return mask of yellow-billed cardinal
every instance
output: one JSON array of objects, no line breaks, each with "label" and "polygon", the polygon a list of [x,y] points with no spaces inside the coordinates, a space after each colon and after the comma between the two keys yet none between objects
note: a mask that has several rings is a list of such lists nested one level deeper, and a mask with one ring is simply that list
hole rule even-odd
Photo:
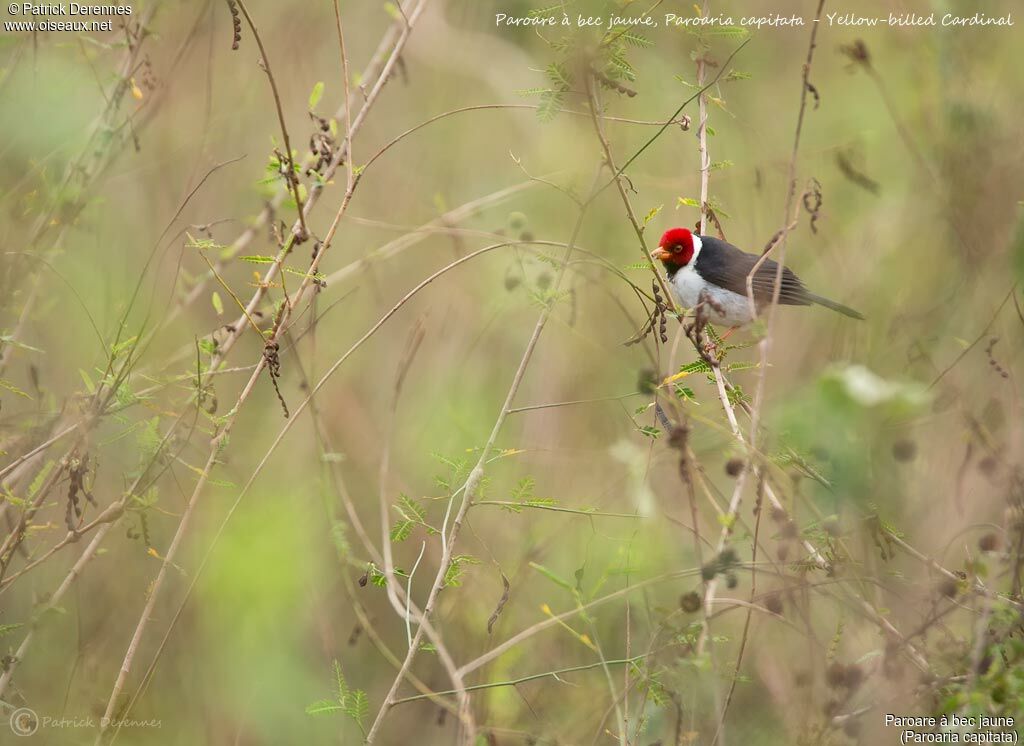
[{"label": "yellow-billed cardinal", "polygon": [[[652,256],[663,263],[673,292],[681,305],[692,309],[704,300],[702,293],[707,293],[706,313],[709,321],[737,328],[753,321],[747,295],[746,279],[759,257],[745,252],[723,240],[695,234],[685,228],[674,228],[665,232]],[[820,305],[856,319],[864,319],[863,315],[848,307],[808,291],[798,277],[790,269],[783,267],[778,303],[788,305]],[[769,259],[762,264],[752,279],[753,296],[758,312],[771,303],[778,264]]]}]

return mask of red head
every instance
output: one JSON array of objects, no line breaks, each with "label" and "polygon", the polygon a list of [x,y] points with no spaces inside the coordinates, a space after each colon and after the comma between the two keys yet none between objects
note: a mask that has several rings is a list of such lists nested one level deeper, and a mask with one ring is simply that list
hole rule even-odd
[{"label": "red head", "polygon": [[691,233],[689,229],[677,227],[669,230],[664,233],[660,241],[659,246],[652,254],[653,258],[661,260],[666,266],[683,267],[689,264],[694,257],[700,246],[700,238]]}]

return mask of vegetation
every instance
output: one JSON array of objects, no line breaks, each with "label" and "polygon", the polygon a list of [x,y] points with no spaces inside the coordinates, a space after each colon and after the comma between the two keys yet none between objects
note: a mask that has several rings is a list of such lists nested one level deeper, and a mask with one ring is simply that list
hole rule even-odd
[{"label": "vegetation", "polygon": [[[770,15],[803,18],[801,25],[746,18],[747,5],[581,0],[538,8],[525,2],[227,3],[138,4],[108,32],[0,33],[0,230],[5,247],[0,265],[0,698],[4,719],[53,743],[409,743],[830,744],[899,742],[904,718],[936,719],[919,730],[1014,734],[1024,719],[1024,410],[1024,243],[1020,127],[1024,89],[1016,27],[837,24],[828,2],[786,2]],[[816,291],[864,311],[863,322],[816,308],[764,307],[753,325],[725,336],[700,309],[679,309],[650,253],[663,230],[680,224],[787,263]],[[887,17],[890,4],[870,1],[857,14]]]}]

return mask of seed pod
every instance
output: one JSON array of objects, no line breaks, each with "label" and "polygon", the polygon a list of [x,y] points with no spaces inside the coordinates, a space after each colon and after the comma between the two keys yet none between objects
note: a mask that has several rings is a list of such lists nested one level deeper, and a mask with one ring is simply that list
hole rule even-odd
[{"label": "seed pod", "polygon": [[951,578],[944,578],[939,582],[936,591],[942,596],[946,598],[953,599],[958,595],[959,589],[959,584]]},{"label": "seed pod", "polygon": [[696,591],[692,591],[685,594],[680,598],[680,606],[683,611],[687,613],[696,613],[701,607],[701,597]]},{"label": "seed pod", "polygon": [[995,532],[988,532],[979,539],[978,545],[981,551],[989,552],[996,551],[1000,545],[1000,538]]},{"label": "seed pod", "polygon": [[908,439],[902,439],[895,442],[892,447],[892,454],[895,460],[902,462],[909,462],[915,458],[917,451],[917,447],[916,443]]}]

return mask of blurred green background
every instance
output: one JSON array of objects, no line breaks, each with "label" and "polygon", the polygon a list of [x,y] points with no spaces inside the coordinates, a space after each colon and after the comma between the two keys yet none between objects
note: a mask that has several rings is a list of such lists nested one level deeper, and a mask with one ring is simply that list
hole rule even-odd
[{"label": "blurred green background", "polygon": [[[1021,313],[1024,72],[1020,28],[866,28],[822,24],[810,79],[821,101],[808,103],[798,164],[798,189],[816,178],[824,198],[812,232],[806,210],[788,240],[787,262],[813,290],[863,311],[860,324],[820,308],[779,310],[771,352],[761,445],[790,519],[763,513],[755,601],[786,618],[754,612],[724,738],[748,744],[896,742],[881,715],[957,709],[1022,714],[1014,679],[994,680],[971,661],[977,638],[1004,610],[971,583],[1014,594],[1022,426],[1019,374],[1024,336]],[[261,182],[280,133],[272,94],[248,25],[232,52],[232,16],[224,3],[135,3],[131,20],[149,19],[118,107],[91,141],[126,52],[125,33],[0,33],[0,224],[5,356],[0,415],[5,467],[83,412],[116,340],[143,334],[122,410],[103,414],[77,455],[89,454],[87,522],[124,493],[175,417],[193,418],[197,348],[239,315],[230,293],[216,282],[182,302],[210,270],[190,237],[229,247],[282,184]],[[460,665],[553,613],[669,573],[695,572],[647,584],[531,637],[467,678],[474,685],[651,653],[645,662],[587,670],[474,693],[475,716],[490,743],[611,743],[620,739],[615,707],[626,710],[629,743],[712,743],[735,666],[746,608],[716,605],[709,656],[689,648],[701,615],[680,609],[680,597],[701,587],[686,488],[642,380],[671,375],[698,356],[671,321],[669,345],[624,346],[647,316],[623,279],[577,253],[513,407],[583,401],[510,414],[478,500],[555,500],[531,506],[474,505],[458,543],[464,575],[441,592],[434,622]],[[160,720],[160,728],[122,728],[121,743],[359,743],[360,726],[344,714],[307,715],[307,705],[333,696],[334,660],[368,700],[367,728],[396,674],[368,635],[402,658],[407,631],[380,586],[358,584],[370,561],[342,508],[329,467],[337,465],[366,530],[380,548],[379,492],[390,507],[409,496],[440,526],[450,491],[486,442],[540,311],[558,248],[500,248],[450,271],[412,299],[331,378],[316,399],[332,447],[326,448],[303,412],[227,525],[129,717]],[[409,135],[366,169],[320,269],[329,280],[317,297],[315,331],[304,304],[281,356],[281,394],[293,411],[322,372],[419,281],[460,256],[505,237],[567,242],[578,212],[572,200],[532,175],[584,196],[603,155],[589,117],[562,113],[543,123],[532,108],[455,113]],[[67,535],[65,478],[34,516],[0,586],[4,654],[13,657],[33,622],[36,637],[0,700],[51,716],[100,718],[149,591],[207,455],[215,419],[204,416],[182,434],[143,505],[125,514],[56,608],[41,612],[93,535],[89,532],[15,578]],[[728,241],[757,253],[781,226],[810,27],[698,34],[665,26],[643,32],[653,45],[628,49],[636,97],[603,90],[607,116],[661,122],[695,92],[696,58],[705,53],[720,82],[709,90],[710,197]],[[495,13],[527,15],[529,2],[432,0],[417,22],[395,70],[351,146],[357,166],[402,132],[450,109],[488,104],[536,105],[522,90],[545,86],[555,32],[495,27]],[[125,690],[134,694],[227,511],[286,421],[267,375],[243,407],[157,603]],[[308,152],[310,91],[324,82],[316,113],[331,119],[345,98],[332,3],[247,2],[265,46],[294,149]],[[665,228],[696,223],[700,183],[695,101],[688,131],[672,124],[628,169],[631,202],[640,217],[661,206],[646,228],[649,249]],[[692,398],[659,392],[672,418],[688,417],[695,469],[719,508],[698,489],[701,534],[716,541],[733,483],[723,464],[744,452],[732,439],[713,382],[700,372],[682,380]],[[647,291],[651,278],[616,190],[607,188],[588,212],[578,242]],[[396,15],[390,3],[341,2],[353,86]],[[457,719],[420,700],[390,712],[378,743],[453,743]],[[263,349],[255,332],[246,333],[213,383],[219,416],[229,411]],[[440,538],[419,526],[393,548],[396,566],[408,571],[426,547],[411,590],[422,604],[441,554]],[[43,469],[61,464],[63,440],[5,488],[4,537],[15,529]],[[381,256],[379,249],[460,206],[517,185],[515,192]],[[972,2],[858,3],[859,15],[975,13]],[[604,122],[619,164],[652,137],[653,124]],[[780,0],[772,5],[711,2],[710,14],[814,15],[814,4]],[[923,675],[864,613],[862,600],[914,642],[931,664]],[[323,239],[345,192],[344,167],[325,188],[308,226]],[[756,487],[749,480],[732,545],[742,563],[750,562]],[[225,260],[220,275],[233,294],[248,300],[259,263]],[[436,692],[452,687],[434,652],[420,652],[412,671]],[[90,743],[95,729],[44,727],[27,741]],[[797,535],[831,551],[835,571],[807,570]],[[828,679],[835,661],[862,665],[865,685],[843,688]],[[394,382],[418,327],[424,333],[394,412]],[[750,602],[752,573],[746,566],[720,595]],[[276,238],[262,225],[244,255],[274,255]],[[752,397],[760,370],[736,366],[729,379]],[[662,2],[651,14],[695,15],[692,3]],[[729,350],[728,362],[758,362],[756,345]],[[287,264],[303,273],[313,244],[298,246]],[[930,559],[964,576],[952,593]],[[487,623],[503,592],[502,574],[512,590],[489,635]],[[991,17],[1018,11],[1009,0],[985,4]],[[564,107],[582,113],[587,100],[570,90]],[[605,13],[602,4],[574,3],[570,13]],[[285,201],[274,216],[291,226],[296,209]],[[986,553],[978,539],[993,532],[1000,546]],[[891,544],[892,533],[920,553],[919,559]],[[850,58],[860,39],[871,65]]]}]

